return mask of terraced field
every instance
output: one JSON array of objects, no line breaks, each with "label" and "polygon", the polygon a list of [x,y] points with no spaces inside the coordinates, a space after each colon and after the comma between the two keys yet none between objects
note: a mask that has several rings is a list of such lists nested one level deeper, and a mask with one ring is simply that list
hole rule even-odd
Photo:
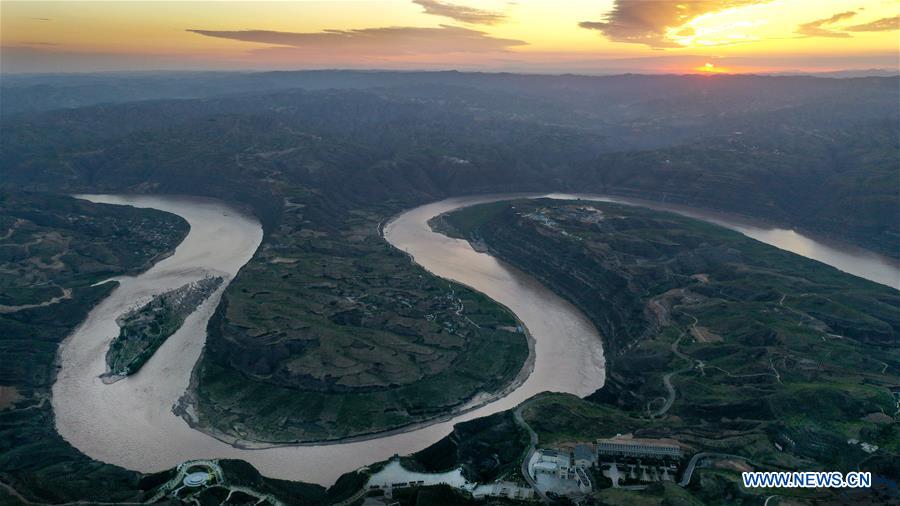
[{"label": "terraced field", "polygon": [[[900,291],[845,274],[826,265],[768,246],[723,228],[671,214],[608,203],[534,200],[495,203],[464,209],[445,216],[438,225],[450,232],[478,243],[497,256],[535,276],[584,311],[605,336],[609,371],[605,387],[586,399],[560,395],[545,396],[532,403],[523,414],[544,444],[607,437],[620,433],[673,438],[692,449],[735,453],[774,468],[856,470],[860,464],[877,473],[895,477],[898,452],[896,387],[900,382]],[[674,400],[664,386],[668,375],[674,390]]]},{"label": "terraced field", "polygon": [[383,209],[325,211],[320,200],[298,198],[286,201],[286,212],[278,229],[273,232],[234,282],[211,325],[207,351],[195,377],[200,424],[220,437],[255,442],[287,442],[338,439],[394,429],[445,414],[465,405],[479,392],[499,392],[517,376],[528,355],[528,343],[512,314],[476,292],[429,275],[379,237],[379,227],[388,215]]}]

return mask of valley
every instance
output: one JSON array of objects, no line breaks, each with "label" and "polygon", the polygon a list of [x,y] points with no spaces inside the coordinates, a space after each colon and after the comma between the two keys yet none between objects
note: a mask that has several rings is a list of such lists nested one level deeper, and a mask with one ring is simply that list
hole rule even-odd
[{"label": "valley", "polygon": [[[184,485],[178,465],[207,457],[220,486],[183,494],[216,504],[244,489],[274,504],[329,504],[384,497],[365,489],[372,476],[391,476],[398,464],[415,473],[453,473],[493,491],[527,488],[522,466],[531,449],[572,448],[621,434],[678,442],[686,457],[718,452],[738,459],[700,463],[685,487],[669,481],[632,491],[610,488],[600,472],[593,499],[603,503],[762,502],[765,498],[738,485],[742,465],[761,470],[870,470],[885,484],[897,481],[898,283],[896,77],[827,79],[804,76],[537,76],[451,72],[312,71],[236,74],[25,76],[0,83],[4,104],[0,155],[0,318],[4,356],[0,377],[0,496],[42,503],[144,501]],[[421,484],[394,489],[400,503],[473,500],[470,492]],[[845,502],[856,497],[828,490],[791,495],[792,500]],[[112,385],[99,379],[108,372],[125,373]],[[170,305],[170,298],[188,292],[189,303]],[[184,287],[219,279],[195,292]]]}]

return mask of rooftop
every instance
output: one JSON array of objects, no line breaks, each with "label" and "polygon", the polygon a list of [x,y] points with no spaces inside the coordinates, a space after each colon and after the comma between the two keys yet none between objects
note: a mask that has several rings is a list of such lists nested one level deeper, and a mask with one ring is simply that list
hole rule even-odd
[{"label": "rooftop", "polygon": [[205,472],[196,472],[188,474],[184,479],[182,483],[186,486],[191,487],[196,487],[200,486],[204,484],[208,481],[210,477],[209,473]]},{"label": "rooftop", "polygon": [[588,445],[580,444],[574,447],[573,453],[576,460],[592,460],[594,453],[592,449]]}]

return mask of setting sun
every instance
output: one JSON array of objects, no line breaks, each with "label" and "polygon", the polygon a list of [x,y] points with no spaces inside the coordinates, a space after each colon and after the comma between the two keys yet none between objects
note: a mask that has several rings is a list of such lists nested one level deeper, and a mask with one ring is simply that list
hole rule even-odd
[{"label": "setting sun", "polygon": [[699,67],[694,68],[693,70],[706,74],[711,74],[730,73],[727,69],[721,67],[717,67],[714,63],[706,62],[705,64]]},{"label": "setting sun", "polygon": [[[3,72],[22,72],[201,68],[208,69],[410,68],[598,73],[632,72],[645,73],[689,72],[718,73],[763,72],[809,72],[875,68],[896,69],[897,3],[883,0],[862,0],[852,5],[807,0],[779,1],[756,0],[679,2],[607,0],[603,2],[573,1],[557,5],[531,1],[454,2],[433,0],[294,2],[170,2],[161,10],[158,2],[74,2],[2,1],[3,15],[0,19],[0,46]],[[716,65],[702,65],[714,57]]]}]

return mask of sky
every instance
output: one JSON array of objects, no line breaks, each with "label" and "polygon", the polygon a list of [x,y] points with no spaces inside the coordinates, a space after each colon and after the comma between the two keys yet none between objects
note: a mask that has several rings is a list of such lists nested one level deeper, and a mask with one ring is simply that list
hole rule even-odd
[{"label": "sky", "polygon": [[740,73],[823,72],[857,69],[898,69],[900,4],[897,0],[555,0],[413,0],[223,1],[0,1],[0,69],[3,73],[162,70],[250,70],[335,68],[506,71],[512,72],[609,74],[627,72],[654,73]]}]

